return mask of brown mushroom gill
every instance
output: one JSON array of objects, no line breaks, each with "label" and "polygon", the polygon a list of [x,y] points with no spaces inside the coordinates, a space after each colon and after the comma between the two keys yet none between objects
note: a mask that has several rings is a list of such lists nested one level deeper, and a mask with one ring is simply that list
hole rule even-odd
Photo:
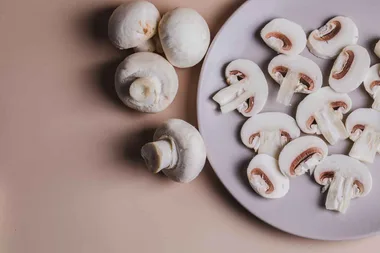
[{"label": "brown mushroom gill", "polygon": [[317,124],[315,120],[314,116],[310,116],[306,122],[306,127],[310,129],[311,129],[311,126],[315,124]]},{"label": "brown mushroom gill", "polygon": [[354,186],[355,184],[358,188],[361,194],[362,193],[364,192],[364,186],[359,180],[355,180],[353,183]]},{"label": "brown mushroom gill", "polygon": [[280,130],[281,134],[281,136],[286,137],[288,143],[289,142],[292,140],[292,139],[289,133],[284,130]]},{"label": "brown mushroom gill", "polygon": [[248,142],[250,143],[248,144],[252,144],[254,140],[257,136],[260,136],[260,133],[256,133],[252,134],[249,138]]},{"label": "brown mushroom gill", "polygon": [[273,68],[272,72],[273,74],[278,73],[279,73],[284,77],[285,77],[288,71],[288,68],[284,66],[278,66],[274,68]]},{"label": "brown mushroom gill", "polygon": [[322,182],[326,179],[330,179],[334,178],[335,172],[333,171],[328,171],[321,173],[320,177],[320,181]]},{"label": "brown mushroom gill", "polygon": [[343,108],[345,111],[348,107],[347,104],[345,102],[341,101],[333,101],[335,102],[331,102],[330,104],[333,109],[336,110],[340,108]]},{"label": "brown mushroom gill", "polygon": [[257,175],[259,176],[265,181],[268,186],[268,189],[266,191],[267,194],[269,194],[273,192],[274,190],[274,186],[265,173],[259,168],[256,168],[252,170],[250,174],[250,178],[252,181],[252,177],[255,175]]},{"label": "brown mushroom gill", "polygon": [[341,23],[338,21],[333,21],[328,24],[329,28],[328,32],[322,35],[318,36],[314,35],[314,38],[319,41],[327,41],[332,39],[333,38],[340,32],[341,28]]},{"label": "brown mushroom gill", "polygon": [[343,66],[342,70],[334,72],[332,75],[333,78],[339,80],[345,77],[346,73],[347,74],[351,67],[354,60],[354,56],[355,56],[353,51],[352,50],[348,50],[343,52],[346,56],[346,61]]},{"label": "brown mushroom gill", "polygon": [[[240,81],[246,78],[246,75],[242,72],[238,70],[232,70],[228,73],[231,75],[232,75],[236,76],[238,81]],[[246,100],[247,105],[248,105],[246,110],[243,112],[247,113],[251,112],[253,108],[254,104],[254,97],[251,97]],[[229,86],[232,83],[227,82]]]},{"label": "brown mushroom gill", "polygon": [[308,90],[313,90],[314,88],[314,82],[308,75],[301,73],[299,75],[299,82],[306,86]]},{"label": "brown mushroom gill", "polygon": [[279,32],[271,32],[267,34],[266,34],[265,38],[268,39],[272,37],[278,39],[282,41],[283,43],[282,49],[286,51],[289,51],[292,47],[292,43],[289,38],[285,35]]},{"label": "brown mushroom gill", "polygon": [[308,160],[315,154],[323,154],[323,151],[319,148],[313,147],[304,151],[296,157],[293,161],[290,166],[289,171],[291,175],[295,175],[295,170],[302,162],[306,162]]},{"label": "brown mushroom gill", "polygon": [[362,132],[365,128],[365,126],[361,124],[356,124],[358,125],[355,125],[352,129],[351,133],[355,133],[356,130],[361,130]]},{"label": "brown mushroom gill", "polygon": [[246,75],[240,71],[236,70],[232,70],[231,72],[230,70],[230,75],[233,75],[237,76],[237,80],[240,81],[246,78]]},{"label": "brown mushroom gill", "polygon": [[374,81],[370,84],[370,88],[371,90],[376,86],[380,86],[380,80],[376,80]]},{"label": "brown mushroom gill", "polygon": [[254,97],[250,97],[246,102],[247,102],[248,106],[246,110],[243,112],[247,113],[251,112],[253,108],[254,104]]}]

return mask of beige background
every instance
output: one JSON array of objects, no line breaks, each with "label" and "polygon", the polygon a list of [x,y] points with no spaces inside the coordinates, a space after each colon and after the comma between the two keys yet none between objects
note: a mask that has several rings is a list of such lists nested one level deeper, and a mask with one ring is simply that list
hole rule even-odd
[{"label": "beige background", "polygon": [[[380,237],[348,242],[322,242],[298,238],[281,232],[262,223],[238,205],[219,182],[211,168],[207,166],[197,180],[187,186],[173,183],[163,176],[154,176],[145,170],[139,157],[139,150],[142,144],[151,139],[153,128],[166,119],[173,117],[182,118],[196,125],[195,102],[197,84],[200,66],[185,70],[177,70],[180,77],[180,86],[178,95],[171,107],[162,113],[154,115],[140,114],[127,109],[116,100],[112,90],[114,69],[127,53],[115,50],[106,39],[107,20],[113,9],[122,2],[111,0],[42,0],[26,1],[0,0],[0,89],[0,252],[21,253],[63,253],[89,252],[94,253],[161,252],[343,252],[374,251],[380,242]],[[243,1],[239,0],[180,0],[160,1],[153,1],[161,12],[180,6],[192,7],[201,13],[207,21],[214,36],[224,22]]]}]

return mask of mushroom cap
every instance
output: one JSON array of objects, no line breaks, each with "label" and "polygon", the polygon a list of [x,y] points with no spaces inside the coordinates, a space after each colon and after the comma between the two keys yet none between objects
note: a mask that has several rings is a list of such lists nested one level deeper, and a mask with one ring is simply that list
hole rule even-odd
[{"label": "mushroom cap", "polygon": [[173,168],[167,169],[163,169],[162,172],[171,179],[175,181],[184,183],[189,182],[196,178],[203,168],[206,160],[206,150],[203,139],[197,129],[188,123],[180,119],[170,119],[157,129],[152,140],[157,141],[163,138],[163,139],[170,138],[175,143],[178,156],[177,164]]},{"label": "mushroom cap", "polygon": [[308,38],[307,46],[311,53],[318,57],[322,58],[327,59],[333,58],[339,54],[343,48],[349,45],[356,44],[359,36],[358,29],[356,25],[350,18],[342,16],[337,16],[328,21],[324,26],[311,32]]},{"label": "mushroom cap", "polygon": [[290,116],[284,113],[278,112],[264,112],[266,113],[261,113],[253,116],[246,121],[242,127],[241,132],[241,137],[243,144],[249,148],[253,148],[253,144],[249,142],[250,137],[254,134],[264,130],[271,131],[281,131],[285,132],[289,135],[292,140],[300,136],[300,130],[297,125],[295,120]]},{"label": "mushroom cap", "polygon": [[324,178],[333,176],[332,174],[338,173],[344,177],[353,177],[355,181],[359,181],[363,186],[364,191],[361,192],[361,196],[365,196],[371,191],[372,185],[372,177],[370,172],[366,165],[359,161],[355,159],[348,156],[339,154],[334,154],[336,155],[331,155],[325,158],[323,162],[318,165],[317,166],[314,172],[314,177],[316,182],[321,185],[326,185],[328,181],[323,181]]},{"label": "mushroom cap", "polygon": [[110,18],[108,24],[108,35],[112,43],[119,49],[127,49],[135,47],[148,40],[156,34],[158,23],[161,17],[159,12],[153,4],[147,1],[143,1],[139,0],[126,3],[119,6],[115,9]]},{"label": "mushroom cap", "polygon": [[313,89],[304,89],[299,92],[306,93],[310,93],[319,89],[322,85],[323,78],[322,73],[318,65],[313,61],[305,57],[298,55],[291,56],[285,55],[278,55],[271,60],[268,66],[268,71],[270,75],[277,83],[281,85],[284,75],[280,76],[277,74],[280,72],[276,71],[276,67],[285,67],[288,71],[290,70],[296,73],[306,75],[309,79],[313,81],[313,85],[314,85]]},{"label": "mushroom cap", "polygon": [[329,84],[334,90],[338,92],[347,93],[352,91],[356,89],[364,80],[368,72],[370,65],[370,57],[368,51],[364,47],[357,45],[351,45],[344,48],[335,61],[330,73],[329,80]]},{"label": "mushroom cap", "polygon": [[312,115],[317,111],[321,109],[325,106],[330,106],[334,108],[338,107],[342,108],[341,113],[346,113],[351,109],[352,103],[351,99],[348,95],[344,93],[340,93],[336,92],[329,87],[322,87],[317,91],[305,97],[299,104],[297,108],[296,116],[296,120],[299,127],[302,131],[308,134],[312,134],[316,132],[316,129],[312,129],[307,126],[307,122]]},{"label": "mushroom cap", "polygon": [[171,64],[179,68],[184,68],[191,67],[200,62],[206,53],[207,50],[210,43],[210,33],[208,25],[201,15],[195,10],[188,8],[177,8],[164,14],[159,24],[159,35],[162,47],[166,57]]},{"label": "mushroom cap", "polygon": [[[286,176],[282,175],[279,170],[277,160],[270,156],[266,154],[258,154],[251,160],[248,166],[247,171],[247,175],[249,182],[251,186],[255,191],[255,192],[264,197],[273,199],[276,198],[280,198],[284,196],[288,193],[289,189],[289,180]],[[266,178],[270,180],[271,184],[273,185],[273,189],[269,190],[271,192],[262,192],[258,191],[252,181],[252,173],[255,169],[261,171],[259,172],[265,173]]]},{"label": "mushroom cap", "polygon": [[378,40],[374,48],[374,52],[379,59],[380,57],[380,40]]},{"label": "mushroom cap", "polygon": [[[371,95],[375,94],[374,93],[374,89],[376,86],[380,86],[380,64],[376,64],[371,67],[370,68],[364,80],[364,86],[367,92]],[[380,44],[379,42],[379,46],[380,48]]]},{"label": "mushroom cap", "polygon": [[363,131],[365,127],[369,126],[375,130],[375,131],[380,133],[380,112],[377,111],[373,109],[367,108],[359,108],[349,114],[346,120],[346,128],[347,130],[350,134],[350,139],[354,141],[358,138],[354,134],[357,127],[361,128]]},{"label": "mushroom cap", "polygon": [[289,177],[295,177],[296,175],[289,170],[294,168],[301,162],[306,158],[316,153],[321,154],[323,160],[328,154],[328,149],[327,145],[323,140],[318,137],[314,136],[304,136],[295,139],[285,145],[281,152],[279,156],[279,163],[280,171],[285,175]]},{"label": "mushroom cap", "polygon": [[228,64],[225,70],[225,77],[228,83],[232,82],[230,80],[236,71],[240,72],[245,76],[242,82],[245,90],[253,91],[254,95],[254,105],[251,111],[247,113],[242,113],[244,116],[249,117],[258,113],[263,109],[266,103],[268,96],[268,85],[264,74],[260,68],[257,64],[249,60],[245,59],[238,59],[233,61]]},{"label": "mushroom cap", "polygon": [[[147,52],[138,52],[140,53],[135,53],[125,58],[123,62],[121,62],[116,71],[115,76],[115,89],[121,101],[129,107],[138,111],[154,113],[159,112],[167,108],[171,104],[175,97],[178,89],[178,77],[176,72],[172,65],[164,58],[158,54]],[[129,89],[132,83],[139,78],[153,78],[156,82],[160,84],[160,93],[155,95],[159,96],[153,103],[147,104],[137,101],[130,96]]]},{"label": "mushroom cap", "polygon": [[295,55],[299,54],[303,51],[306,46],[306,34],[301,26],[289,20],[282,18],[277,18],[267,23],[261,31],[261,37],[267,45],[277,52],[288,55]]}]

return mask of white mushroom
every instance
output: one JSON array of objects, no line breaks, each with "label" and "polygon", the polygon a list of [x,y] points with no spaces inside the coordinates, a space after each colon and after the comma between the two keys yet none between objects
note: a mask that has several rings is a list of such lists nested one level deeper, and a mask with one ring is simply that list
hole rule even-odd
[{"label": "white mushroom", "polygon": [[247,171],[247,176],[250,184],[253,189],[257,193],[261,196],[267,198],[275,199],[276,198],[280,198],[286,195],[289,190],[289,180],[286,176],[282,175],[279,170],[277,160],[270,156],[265,154],[259,154],[254,157],[249,164]]},{"label": "white mushroom", "polygon": [[299,104],[297,109],[296,118],[297,124],[304,133],[311,134],[322,134],[332,146],[340,140],[348,138],[349,135],[342,121],[343,114],[347,113],[351,109],[352,103],[351,99],[347,94],[334,92],[330,87],[324,87],[315,92],[305,97]]},{"label": "white mushroom", "polygon": [[361,108],[354,111],[347,117],[346,124],[347,131],[350,133],[350,139],[355,142],[349,154],[350,156],[364,162],[373,163],[376,153],[380,153],[380,112],[367,108]]},{"label": "white mushroom", "polygon": [[374,50],[374,54],[375,52],[376,56],[380,58],[380,39],[376,44]]},{"label": "white mushroom", "polygon": [[268,71],[271,77],[280,85],[280,89],[277,96],[277,102],[289,106],[293,96],[296,92],[309,94],[319,89],[322,85],[323,80],[321,71],[317,64],[311,60],[302,56],[297,55],[293,56],[282,55],[278,55],[271,60],[268,67]]},{"label": "white mushroom", "polygon": [[147,1],[140,1],[134,1],[123,4],[116,8],[109,19],[108,28],[108,34],[111,41],[117,48],[124,49],[135,48],[136,51],[154,51],[155,49],[154,43],[150,40],[157,32],[158,23],[161,17],[159,12],[153,4]]},{"label": "white mushroom", "polygon": [[279,156],[279,165],[281,172],[285,175],[289,177],[294,177],[302,175],[308,171],[312,174],[316,166],[324,160],[328,154],[328,148],[325,142],[319,138],[314,136],[305,136],[296,139],[292,141],[285,145],[281,152]]},{"label": "white mushroom", "polygon": [[358,29],[354,22],[350,18],[341,16],[337,16],[330,20],[322,27],[311,32],[308,38],[307,46],[311,53],[320,58],[329,59],[333,58],[339,54],[343,48],[349,45],[356,44],[358,40]]},{"label": "white mushroom", "polygon": [[277,52],[288,55],[298,55],[303,51],[306,46],[306,34],[301,26],[293,22],[286,19],[281,18],[277,18],[267,23],[261,31],[261,37],[267,45]]},{"label": "white mushroom", "polygon": [[200,62],[206,53],[210,42],[210,33],[209,28],[206,22],[200,14],[194,10],[189,8],[177,8],[166,13],[162,18],[159,24],[159,35],[162,47],[166,57],[171,64],[179,68],[186,68],[191,67]]},{"label": "white mushroom", "polygon": [[178,182],[187,183],[195,179],[204,167],[206,159],[206,149],[202,137],[195,127],[184,121],[179,119],[170,119],[155,131],[153,141],[144,145],[141,150],[141,154],[144,159],[149,170],[154,173],[162,172],[171,179]]},{"label": "white mushroom", "polygon": [[351,45],[344,48],[335,61],[330,73],[329,80],[329,84],[335,91],[340,92],[347,93],[352,91],[356,89],[364,80],[366,76],[370,66],[370,57],[366,49],[358,45]]},{"label": "white mushroom", "polygon": [[222,113],[227,113],[236,109],[244,116],[249,117],[260,112],[263,108],[267,100],[268,94],[268,86],[264,75],[259,66],[250,60],[242,59],[232,61],[225,69],[225,76],[228,86],[222,89],[213,96],[213,100],[217,102],[220,106]]},{"label": "white mushroom", "polygon": [[325,203],[326,209],[338,211],[342,213],[345,213],[350,204],[350,200],[354,198],[366,196],[371,191],[372,185],[372,177],[368,168],[362,163],[357,160],[345,155],[330,155],[322,163],[317,166],[314,172],[314,177],[317,183],[324,186],[322,191],[328,190],[327,198]]},{"label": "white mushroom", "polygon": [[152,113],[159,112],[165,109],[171,104],[175,97],[178,89],[178,77],[175,70],[172,65],[161,56],[150,52],[140,52],[128,56],[117,68],[115,76],[115,86],[117,94],[124,104],[133,109],[143,112],[148,112]]},{"label": "white mushroom", "polygon": [[260,154],[267,154],[277,159],[281,149],[288,142],[300,136],[300,130],[292,117],[286,114],[278,112],[268,112],[255,115],[247,120],[242,127],[241,132],[241,138],[244,145],[251,149],[253,149]]},{"label": "white mushroom", "polygon": [[367,92],[371,95],[374,100],[373,105],[372,103],[372,108],[378,111],[380,111],[380,64],[375,64],[370,68],[364,81],[364,86]]}]

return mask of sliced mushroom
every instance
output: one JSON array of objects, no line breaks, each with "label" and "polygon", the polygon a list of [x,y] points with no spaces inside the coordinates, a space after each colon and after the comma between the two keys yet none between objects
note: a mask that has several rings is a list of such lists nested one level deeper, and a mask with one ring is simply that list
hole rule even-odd
[{"label": "sliced mushroom", "polygon": [[171,104],[175,97],[178,89],[178,77],[175,70],[172,65],[161,56],[150,52],[140,52],[128,56],[117,68],[115,76],[115,87],[118,95],[122,102],[131,108],[139,111],[152,113],[159,112],[165,109]]},{"label": "sliced mushroom", "polygon": [[246,117],[250,117],[255,114],[259,113],[263,108],[267,100],[268,94],[268,87],[267,82],[263,73],[257,64],[249,60],[243,59],[239,59],[231,62],[227,67],[225,71],[225,76],[228,86],[222,89],[213,96],[213,100],[219,104],[222,113],[227,113],[236,109],[243,115]]},{"label": "sliced mushroom", "polygon": [[252,117],[245,122],[241,130],[241,138],[244,145],[251,149],[253,149],[260,154],[267,154],[277,159],[281,149],[287,143],[300,136],[300,130],[292,117],[286,114],[278,112],[267,112],[265,113],[261,113]]},{"label": "sliced mushroom", "polygon": [[324,87],[315,92],[305,97],[299,104],[297,109],[296,118],[297,124],[304,133],[311,134],[322,134],[331,145],[335,144],[340,140],[346,139],[349,135],[342,121],[343,114],[347,113],[351,109],[352,103],[351,99],[347,94],[334,92],[330,87]]},{"label": "sliced mushroom", "polygon": [[372,103],[372,108],[378,111],[380,111],[380,64],[375,64],[370,68],[364,81],[364,86],[367,92],[371,95],[374,100],[373,105]]},{"label": "sliced mushroom", "polygon": [[289,190],[289,179],[280,172],[278,166],[277,160],[270,156],[265,154],[259,154],[254,157],[249,164],[247,171],[247,176],[250,184],[256,193],[263,197],[272,199],[284,197]]},{"label": "sliced mushroom", "polygon": [[296,139],[292,141],[285,145],[281,152],[279,156],[279,165],[281,172],[285,175],[289,177],[294,177],[302,175],[308,171],[312,174],[316,166],[324,160],[328,154],[328,148],[325,142],[319,138],[314,136],[305,136]]},{"label": "sliced mushroom", "polygon": [[354,111],[347,117],[346,124],[347,131],[350,133],[350,139],[355,142],[349,154],[350,156],[364,162],[373,163],[376,153],[380,153],[380,112],[367,108],[361,108]]},{"label": "sliced mushroom", "polygon": [[335,61],[329,76],[329,84],[335,91],[340,92],[347,93],[352,91],[356,89],[364,80],[369,69],[370,65],[370,57],[366,49],[358,45],[351,45],[344,48]]},{"label": "sliced mushroom", "polygon": [[154,43],[150,39],[156,34],[158,23],[161,18],[160,14],[156,7],[151,3],[147,1],[142,1],[134,1],[123,4],[116,8],[109,19],[108,28],[108,34],[111,41],[117,48],[124,49],[135,48],[136,51],[154,51],[155,49]]},{"label": "sliced mushroom", "polygon": [[277,96],[277,102],[286,105],[290,105],[291,100],[295,92],[304,93],[308,94],[313,92],[319,89],[322,85],[323,80],[321,71],[317,64],[311,60],[302,56],[297,55],[293,56],[282,55],[278,55],[271,60],[268,67],[268,71],[271,77],[280,85],[280,89]]},{"label": "sliced mushroom", "polygon": [[196,178],[203,168],[206,160],[206,149],[202,137],[195,127],[184,121],[179,119],[170,119],[155,131],[153,141],[144,145],[141,150],[141,154],[145,161],[148,169],[154,173],[162,172],[171,179],[178,182],[187,183]]},{"label": "sliced mushroom", "polygon": [[261,31],[261,37],[267,45],[277,52],[288,55],[298,55],[303,51],[306,46],[306,35],[304,31],[301,26],[293,22],[286,19],[280,18],[276,18],[269,22]]},{"label": "sliced mushroom", "polygon": [[374,50],[374,54],[375,52],[376,56],[380,58],[380,39],[376,44]]},{"label": "sliced mushroom", "polygon": [[317,166],[314,172],[314,177],[317,183],[324,186],[322,191],[328,190],[327,198],[325,203],[326,209],[338,211],[342,213],[345,213],[350,204],[350,200],[354,198],[366,196],[372,190],[372,177],[368,168],[362,163],[357,160],[345,155],[330,155],[322,163]]},{"label": "sliced mushroom", "polygon": [[210,33],[208,25],[202,16],[195,10],[188,8],[177,8],[166,13],[162,18],[159,24],[159,35],[162,47],[166,57],[171,64],[179,68],[186,68],[191,67],[200,62],[206,53],[210,42]]},{"label": "sliced mushroom", "polygon": [[356,44],[359,36],[358,29],[356,25],[350,18],[341,16],[337,16],[330,20],[322,27],[311,32],[309,36],[307,45],[310,52],[316,56],[322,58],[326,59],[330,59],[336,57],[341,51],[345,47],[349,45]]}]

